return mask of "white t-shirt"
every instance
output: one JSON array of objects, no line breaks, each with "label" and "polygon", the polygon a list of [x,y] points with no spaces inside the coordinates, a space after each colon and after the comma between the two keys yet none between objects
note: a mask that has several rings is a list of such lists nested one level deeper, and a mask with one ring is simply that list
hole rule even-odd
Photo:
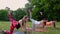
[{"label": "white t-shirt", "polygon": [[35,20],[30,18],[31,22],[34,24],[40,24],[40,21]]}]

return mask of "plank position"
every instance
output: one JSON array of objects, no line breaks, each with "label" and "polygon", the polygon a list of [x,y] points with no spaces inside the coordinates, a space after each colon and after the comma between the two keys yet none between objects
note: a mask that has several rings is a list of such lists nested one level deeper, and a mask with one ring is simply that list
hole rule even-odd
[{"label": "plank position", "polygon": [[46,21],[46,26],[53,26],[53,28],[56,28],[56,19],[52,19],[51,21],[47,22]]},{"label": "plank position", "polygon": [[38,26],[42,26],[43,27],[45,20],[38,21],[31,18],[30,19],[33,24],[33,26],[34,28]]},{"label": "plank position", "polygon": [[[45,28],[46,23],[47,19],[45,17],[41,17],[41,19],[40,21],[39,21],[32,19],[32,12],[29,10],[30,19],[33,24],[33,28],[34,28],[39,25],[40,26],[41,24],[42,28]],[[43,15],[42,11],[41,13],[40,11],[41,16]]]}]

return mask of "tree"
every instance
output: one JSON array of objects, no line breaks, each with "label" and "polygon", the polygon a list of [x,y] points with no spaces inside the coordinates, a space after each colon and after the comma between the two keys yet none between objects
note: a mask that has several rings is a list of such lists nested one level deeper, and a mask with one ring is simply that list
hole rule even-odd
[{"label": "tree", "polygon": [[25,11],[19,8],[17,10],[13,11],[14,19],[16,20],[20,20],[22,18],[24,18],[22,17],[26,15]]},{"label": "tree", "polygon": [[2,9],[1,11],[0,9],[0,20],[4,20],[7,21],[8,20],[7,11]]},{"label": "tree", "polygon": [[29,18],[29,12],[28,11],[34,7],[29,3],[26,3],[25,5],[25,9],[28,16]]},{"label": "tree", "polygon": [[[26,12],[22,9],[18,8],[18,9],[14,11],[12,9],[11,12],[12,18],[16,20],[20,20],[22,18],[24,18],[22,17],[26,15]],[[0,20],[4,21],[8,21],[9,19],[8,18],[7,11],[3,9],[1,10],[0,11]]]},{"label": "tree", "polygon": [[34,19],[39,20],[40,20],[40,16],[39,12],[41,11],[45,13],[43,14],[48,17],[49,21],[51,18],[57,18],[57,20],[60,20],[59,17],[60,17],[59,13],[60,14],[59,10],[60,12],[60,0],[28,0],[31,5],[34,6],[36,6],[32,9],[33,13],[32,15]]}]

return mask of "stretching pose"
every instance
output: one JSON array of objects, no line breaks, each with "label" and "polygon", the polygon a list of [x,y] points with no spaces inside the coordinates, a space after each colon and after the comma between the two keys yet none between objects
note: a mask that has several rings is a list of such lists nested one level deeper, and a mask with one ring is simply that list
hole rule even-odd
[{"label": "stretching pose", "polygon": [[48,25],[53,26],[53,28],[56,28],[56,19],[51,18],[53,19],[51,21],[46,23]]},{"label": "stretching pose", "polygon": [[[32,19],[32,13],[33,12],[29,11],[30,15],[30,20],[31,20],[33,24],[33,28],[35,31],[35,27],[41,25],[43,29],[45,29],[46,23],[47,21],[45,17],[42,17],[41,21],[39,21]],[[40,11],[41,15],[43,15],[42,11],[41,13]]]},{"label": "stretching pose", "polygon": [[22,33],[25,32],[27,32],[27,34],[28,34],[28,32],[26,29],[27,27],[26,23],[28,20],[27,16],[24,16],[20,21],[19,19],[19,23],[21,26]]},{"label": "stretching pose", "polygon": [[21,28],[22,32],[22,34],[24,34],[23,31],[24,28],[26,32],[26,22],[28,21],[28,17],[26,16],[24,16],[21,20],[17,21],[12,18],[10,11],[8,11],[8,17],[11,23],[10,26],[10,31],[8,32],[9,31],[4,31],[5,34],[13,34],[14,28],[18,29]]}]

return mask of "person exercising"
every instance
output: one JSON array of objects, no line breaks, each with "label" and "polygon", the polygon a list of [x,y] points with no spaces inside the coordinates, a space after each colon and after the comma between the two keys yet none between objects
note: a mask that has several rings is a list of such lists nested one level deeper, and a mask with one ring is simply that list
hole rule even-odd
[{"label": "person exercising", "polygon": [[[28,17],[26,16],[24,16],[21,20],[17,21],[13,19],[11,14],[10,11],[8,11],[8,16],[10,23],[11,21],[10,27],[10,31],[4,30],[3,29],[4,34],[13,34],[14,28],[18,29],[21,28],[22,32],[22,34],[24,34],[23,28],[24,29],[25,29],[26,32],[26,22],[28,21]],[[9,10],[9,9],[11,8],[5,7]]]}]

